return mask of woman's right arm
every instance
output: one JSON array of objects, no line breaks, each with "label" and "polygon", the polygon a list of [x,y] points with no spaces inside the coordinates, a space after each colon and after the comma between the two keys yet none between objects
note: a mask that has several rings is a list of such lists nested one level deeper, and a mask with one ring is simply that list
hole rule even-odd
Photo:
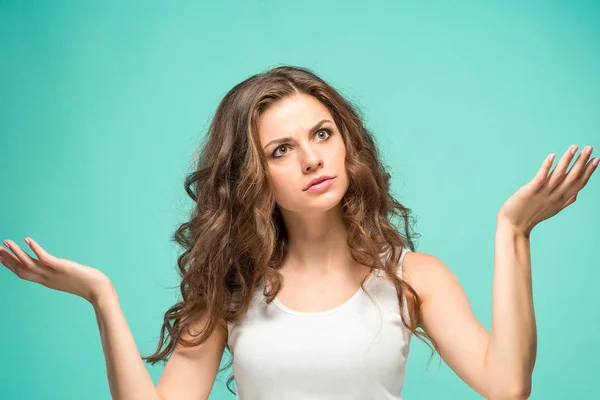
[{"label": "woman's right arm", "polygon": [[[97,269],[49,254],[34,241],[30,239],[28,244],[39,259],[31,257],[12,241],[3,242],[10,251],[0,245],[0,261],[19,278],[40,284],[54,290],[71,293],[90,302],[94,308],[100,333],[112,398],[116,400],[169,400],[208,399],[221,361],[227,339],[227,326],[224,320],[220,320],[218,326],[204,343],[191,349],[177,345],[165,366],[156,388],[147,370],[120,306],[118,296],[108,277]],[[199,318],[191,327],[192,332],[201,329],[206,323],[205,319]],[[186,331],[183,337],[190,339]]]},{"label": "woman's right arm", "polygon": [[[116,292],[111,286],[107,286],[93,303],[96,314],[106,361],[107,371],[110,388],[113,399],[176,400],[208,399],[215,380],[225,347],[227,331],[226,324],[223,320],[205,342],[198,346],[186,348],[178,344],[166,364],[155,388],[137,348],[136,344],[121,309]],[[192,331],[201,329],[206,320],[200,319],[190,327]],[[184,337],[191,339],[186,333]]]}]

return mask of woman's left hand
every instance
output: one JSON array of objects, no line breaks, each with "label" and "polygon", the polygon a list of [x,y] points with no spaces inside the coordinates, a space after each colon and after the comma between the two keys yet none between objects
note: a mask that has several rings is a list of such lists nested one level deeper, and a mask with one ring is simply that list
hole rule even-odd
[{"label": "woman's left hand", "polygon": [[573,145],[565,153],[553,171],[548,175],[554,159],[554,154],[549,155],[543,163],[537,174],[530,182],[523,186],[503,204],[498,214],[498,221],[505,222],[528,237],[535,226],[542,221],[552,217],[571,204],[575,202],[579,191],[584,187],[595,170],[600,159],[596,157],[588,162],[593,149],[591,146],[587,146],[580,154],[567,174],[566,171],[578,148],[577,144]]}]

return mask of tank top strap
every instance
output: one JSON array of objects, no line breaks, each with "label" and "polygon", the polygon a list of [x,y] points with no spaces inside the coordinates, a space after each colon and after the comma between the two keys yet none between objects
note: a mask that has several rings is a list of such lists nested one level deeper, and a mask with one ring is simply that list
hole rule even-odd
[{"label": "tank top strap", "polygon": [[404,247],[401,254],[399,261],[398,272],[400,275],[401,277],[402,269],[402,265],[405,257],[407,253],[411,251],[411,250],[405,247]]}]

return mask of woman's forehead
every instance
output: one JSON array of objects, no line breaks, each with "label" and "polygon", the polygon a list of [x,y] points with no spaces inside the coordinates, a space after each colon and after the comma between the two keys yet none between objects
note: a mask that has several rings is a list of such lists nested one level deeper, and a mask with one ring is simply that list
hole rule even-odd
[{"label": "woman's forehead", "polygon": [[324,119],[332,120],[331,114],[325,106],[312,96],[304,95],[297,95],[282,99],[276,102],[263,113],[259,119],[259,133],[262,140],[266,142],[284,136],[292,136],[310,131],[315,125]]}]

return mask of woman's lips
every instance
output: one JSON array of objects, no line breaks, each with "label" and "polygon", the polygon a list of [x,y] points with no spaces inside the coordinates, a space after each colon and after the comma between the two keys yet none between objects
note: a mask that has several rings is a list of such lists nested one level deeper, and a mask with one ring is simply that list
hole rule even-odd
[{"label": "woman's lips", "polygon": [[323,191],[332,185],[334,181],[337,178],[333,178],[327,179],[317,184],[311,186],[305,191],[312,192],[316,192]]}]

